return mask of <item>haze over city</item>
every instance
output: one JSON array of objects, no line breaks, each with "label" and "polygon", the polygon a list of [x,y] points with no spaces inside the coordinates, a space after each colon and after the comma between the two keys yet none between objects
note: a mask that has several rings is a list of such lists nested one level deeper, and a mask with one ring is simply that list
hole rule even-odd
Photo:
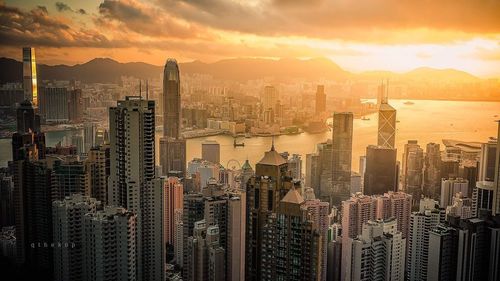
[{"label": "haze over city", "polygon": [[452,68],[465,71],[480,77],[500,77],[500,53],[499,49],[500,21],[498,14],[500,3],[496,1],[373,1],[367,0],[359,1],[354,5],[349,1],[302,0],[236,1],[225,0],[205,1],[141,1],[135,0],[113,1],[2,1],[0,11],[3,23],[1,33],[3,47],[0,56],[19,58],[18,48],[27,45],[45,47],[39,51],[40,62],[50,64],[68,64],[83,63],[97,57],[109,57],[121,62],[145,62],[162,66],[164,57],[176,57],[181,63],[196,60],[211,62],[229,58],[309,58],[326,57],[349,71],[358,72],[373,70],[385,70],[401,72],[424,66],[439,68]]},{"label": "haze over city", "polygon": [[483,0],[471,1],[323,0],[174,0],[0,1],[0,278],[12,277],[16,280],[97,281],[360,281],[364,280],[439,281],[500,280],[500,1]]}]

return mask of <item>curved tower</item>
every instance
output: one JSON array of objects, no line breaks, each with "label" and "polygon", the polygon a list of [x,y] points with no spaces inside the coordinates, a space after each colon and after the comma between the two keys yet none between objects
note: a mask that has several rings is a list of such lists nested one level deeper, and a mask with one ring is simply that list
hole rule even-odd
[{"label": "curved tower", "polygon": [[176,59],[168,59],[164,68],[163,87],[163,121],[164,127],[163,132],[163,136],[160,140],[160,163],[162,167],[162,176],[175,176],[180,178],[184,178],[186,170],[186,142],[181,135],[181,108],[180,85],[180,75],[178,65]]},{"label": "curved tower", "polygon": [[181,108],[180,85],[180,81],[179,68],[176,59],[168,59],[165,65],[163,81],[163,104],[164,136],[176,139],[180,139],[181,119]]}]

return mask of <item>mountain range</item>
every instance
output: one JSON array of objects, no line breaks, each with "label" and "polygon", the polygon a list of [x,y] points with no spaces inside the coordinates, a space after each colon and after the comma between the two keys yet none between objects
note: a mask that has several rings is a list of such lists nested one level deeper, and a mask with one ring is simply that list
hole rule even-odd
[{"label": "mountain range", "polygon": [[[206,74],[218,79],[240,81],[244,81],[268,78],[273,78],[277,80],[284,80],[292,78],[314,79],[321,78],[332,80],[353,80],[366,81],[388,79],[394,81],[470,83],[481,79],[463,71],[452,69],[437,69],[425,67],[415,69],[405,73],[399,73],[387,71],[370,71],[359,73],[352,73],[343,69],[329,59],[319,58],[305,60],[295,59],[283,59],[277,60],[253,58],[237,58],[235,59],[226,59],[211,63],[196,61],[178,64],[182,74]],[[70,65],[54,65],[38,64],[38,78],[42,80],[78,80],[88,83],[100,83],[119,82],[122,76],[129,76],[143,79],[160,78],[164,67],[140,62],[121,63],[109,58],[96,58],[82,64]],[[22,82],[22,62],[8,58],[0,58],[0,83],[13,82]]]}]

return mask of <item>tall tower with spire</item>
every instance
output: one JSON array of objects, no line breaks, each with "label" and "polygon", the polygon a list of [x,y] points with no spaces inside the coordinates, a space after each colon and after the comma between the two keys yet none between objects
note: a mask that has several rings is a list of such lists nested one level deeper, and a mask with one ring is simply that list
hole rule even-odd
[{"label": "tall tower with spire", "polygon": [[380,101],[378,119],[378,145],[387,148],[395,148],[396,124],[396,111],[388,102],[388,85],[385,86],[382,84],[383,87],[379,88],[379,92],[385,90],[386,91],[385,95],[379,93],[379,97]]},{"label": "tall tower with spire", "polygon": [[181,106],[180,83],[180,77],[179,68],[176,59],[168,59],[164,67],[163,88],[163,107],[164,137],[168,137],[176,139],[180,139],[181,121]]},{"label": "tall tower with spire", "polygon": [[184,178],[186,171],[186,142],[181,135],[181,107],[180,84],[180,75],[178,65],[176,59],[168,59],[164,69],[162,102],[163,106],[163,136],[160,140],[160,164],[162,167],[162,174],[165,176],[175,176],[180,178]]}]

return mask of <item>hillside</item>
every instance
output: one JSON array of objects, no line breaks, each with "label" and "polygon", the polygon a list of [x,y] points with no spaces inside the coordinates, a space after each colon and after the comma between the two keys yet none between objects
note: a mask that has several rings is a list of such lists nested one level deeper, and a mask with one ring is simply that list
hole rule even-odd
[{"label": "hillside", "polygon": [[[300,78],[314,80],[320,78],[332,80],[360,80],[379,81],[383,79],[393,79],[401,81],[414,82],[473,82],[480,79],[470,74],[462,71],[451,69],[436,69],[423,67],[404,73],[398,73],[387,71],[371,71],[355,74],[346,71],[330,60],[323,58],[305,60],[293,59],[283,59],[277,60],[253,58],[224,59],[213,63],[207,63],[196,61],[178,64],[182,74],[208,74],[217,79],[244,81],[266,78],[273,78],[277,80]],[[121,76],[130,76],[143,79],[160,78],[164,67],[140,62],[121,63],[109,58],[96,58],[85,63],[71,66],[65,65],[52,65],[38,64],[38,70],[39,80],[69,80],[73,79],[89,83],[101,83],[118,82]],[[0,83],[13,82],[22,82],[22,62],[7,58],[0,58]]]}]

